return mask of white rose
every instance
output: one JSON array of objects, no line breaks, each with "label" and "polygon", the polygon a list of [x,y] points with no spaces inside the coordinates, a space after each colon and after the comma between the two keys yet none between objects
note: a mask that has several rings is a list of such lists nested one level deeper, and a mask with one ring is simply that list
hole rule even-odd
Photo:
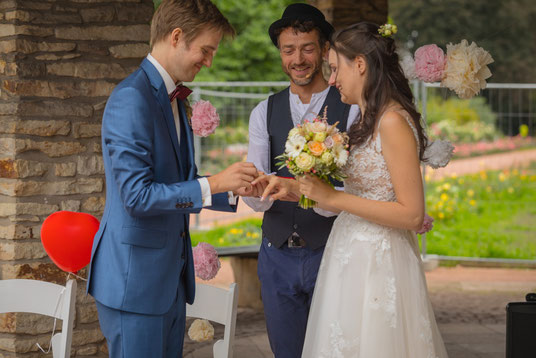
[{"label": "white rose", "polygon": [[327,130],[327,126],[325,122],[319,121],[315,122],[313,122],[310,126],[311,131],[315,133],[324,132]]},{"label": "white rose", "polygon": [[209,341],[213,340],[214,336],[214,328],[208,320],[200,319],[196,319],[189,328],[188,333],[189,338],[194,341],[199,342]]},{"label": "white rose", "polygon": [[295,159],[295,163],[297,167],[301,170],[305,172],[309,171],[314,165],[315,161],[314,157],[306,153],[302,153],[298,155],[299,156]]}]

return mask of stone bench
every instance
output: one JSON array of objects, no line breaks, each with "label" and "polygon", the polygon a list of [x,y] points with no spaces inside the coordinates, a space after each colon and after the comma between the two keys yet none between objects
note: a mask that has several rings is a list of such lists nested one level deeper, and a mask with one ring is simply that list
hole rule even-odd
[{"label": "stone bench", "polygon": [[247,307],[261,310],[263,309],[260,291],[260,282],[257,275],[257,264],[260,245],[252,245],[248,246],[228,247],[216,247],[219,257],[229,257],[233,271],[235,279],[239,286],[239,292],[238,307]]}]

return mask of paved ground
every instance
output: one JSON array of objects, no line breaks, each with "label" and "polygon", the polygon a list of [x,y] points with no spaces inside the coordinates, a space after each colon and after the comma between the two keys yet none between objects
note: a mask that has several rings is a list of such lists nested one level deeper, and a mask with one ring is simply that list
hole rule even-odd
[{"label": "paved ground", "polygon": [[[430,295],[440,330],[451,358],[503,358],[505,354],[506,320],[505,307],[508,302],[524,301],[525,293],[536,291],[536,270],[522,269],[476,268],[459,267],[449,268],[441,267],[426,273]],[[235,358],[272,357],[266,333],[263,313],[248,309],[239,309],[235,339]],[[196,343],[185,339],[185,358],[205,358],[212,357],[212,343]],[[220,273],[211,283],[223,287],[232,281],[232,272],[225,262]],[[222,326],[216,326],[216,338],[223,336]]]}]

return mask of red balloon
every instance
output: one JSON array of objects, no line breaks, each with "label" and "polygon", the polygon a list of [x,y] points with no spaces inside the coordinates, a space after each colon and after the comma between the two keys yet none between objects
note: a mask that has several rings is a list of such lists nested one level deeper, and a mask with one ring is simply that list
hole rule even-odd
[{"label": "red balloon", "polygon": [[93,239],[99,227],[99,221],[91,214],[66,211],[60,211],[52,214],[44,220],[41,230],[41,240],[45,250],[54,263],[61,269],[67,272],[76,272],[85,266],[90,262]]}]

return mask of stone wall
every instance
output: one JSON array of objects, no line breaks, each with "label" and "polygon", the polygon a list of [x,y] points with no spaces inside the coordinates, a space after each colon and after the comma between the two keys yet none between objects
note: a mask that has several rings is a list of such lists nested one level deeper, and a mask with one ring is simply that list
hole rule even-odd
[{"label": "stone wall", "polygon": [[308,3],[320,9],[324,14],[328,22],[332,23],[336,30],[351,24],[362,21],[368,21],[379,24],[383,24],[387,22],[388,10],[388,0],[307,0]]},{"label": "stone wall", "polygon": [[[100,139],[100,126],[102,114],[107,98],[116,84],[134,70],[148,51],[149,23],[154,10],[152,0],[0,0],[0,279],[29,278],[65,284],[66,274],[55,267],[48,258],[40,241],[40,225],[49,214],[59,210],[81,211],[100,217],[104,206],[104,176]],[[37,350],[36,341],[47,348],[53,320],[26,314],[2,314],[0,318],[0,357],[45,357]],[[91,297],[85,295],[85,282],[79,281],[75,327],[71,356],[107,356],[106,347],[98,325],[96,309]],[[78,274],[85,277],[85,269]]]}]

